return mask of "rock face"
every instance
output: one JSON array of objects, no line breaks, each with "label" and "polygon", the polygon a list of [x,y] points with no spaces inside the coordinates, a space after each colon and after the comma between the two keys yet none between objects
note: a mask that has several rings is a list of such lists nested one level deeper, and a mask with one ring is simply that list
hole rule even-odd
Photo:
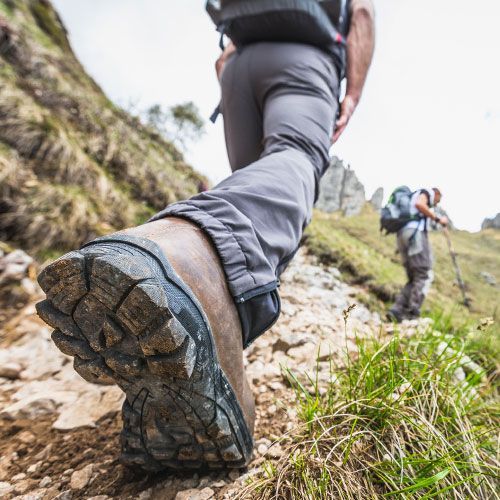
[{"label": "rock face", "polygon": [[359,214],[366,201],[365,196],[365,190],[363,185],[358,179],[354,171],[339,158],[333,157],[329,168],[321,180],[320,189],[320,196],[315,207],[326,212],[332,212],[341,211],[347,216]]},{"label": "rock face", "polygon": [[371,205],[373,206],[375,210],[379,211],[381,210],[384,196],[384,189],[380,186],[374,193],[371,198],[370,201]]},{"label": "rock face", "polygon": [[64,26],[48,0],[13,1],[0,0],[0,184],[0,240],[9,241],[29,252],[52,249],[65,250],[76,247],[98,235],[145,221],[155,212],[169,203],[196,193],[203,178],[185,163],[181,153],[171,144],[109,101],[98,86],[85,72],[71,49]]},{"label": "rock face", "polygon": [[482,230],[489,229],[500,229],[500,213],[496,213],[498,214],[495,217],[491,218],[486,218],[483,222],[481,228]]}]

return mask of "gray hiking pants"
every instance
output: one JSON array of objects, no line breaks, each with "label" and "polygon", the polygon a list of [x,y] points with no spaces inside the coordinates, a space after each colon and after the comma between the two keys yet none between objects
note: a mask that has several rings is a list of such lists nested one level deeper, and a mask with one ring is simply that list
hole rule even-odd
[{"label": "gray hiking pants", "polygon": [[169,206],[152,219],[173,216],[186,218],[203,228],[213,241],[223,264],[229,287],[238,307],[247,344],[269,327],[279,316],[278,277],[297,250],[304,229],[311,219],[313,204],[317,196],[319,181],[329,164],[329,148],[338,105],[339,78],[331,57],[315,47],[291,43],[258,43],[247,46],[229,57],[221,79],[222,97],[221,105],[228,155],[233,174],[212,189]]},{"label": "gray hiking pants", "polygon": [[432,255],[427,232],[417,231],[413,228],[405,228],[398,232],[397,240],[399,253],[402,257],[408,280],[408,281],[398,296],[392,310],[403,317],[419,317],[422,304],[429,290],[433,279],[432,266]]}]

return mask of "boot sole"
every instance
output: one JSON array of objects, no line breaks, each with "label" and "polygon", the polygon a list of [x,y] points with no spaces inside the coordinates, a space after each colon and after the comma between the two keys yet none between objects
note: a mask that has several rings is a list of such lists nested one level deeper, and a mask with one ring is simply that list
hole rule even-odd
[{"label": "boot sole", "polygon": [[74,369],[86,380],[93,383],[108,384],[116,383],[127,395],[122,409],[123,427],[121,438],[123,463],[150,471],[167,469],[238,468],[247,465],[252,453],[253,443],[236,396],[218,362],[210,327],[202,308],[188,287],[176,274],[156,244],[143,238],[119,236],[98,239],[78,251],[68,253],[47,267],[37,279],[48,298],[36,305],[39,316],[53,328],[52,339],[61,352],[74,357]]}]

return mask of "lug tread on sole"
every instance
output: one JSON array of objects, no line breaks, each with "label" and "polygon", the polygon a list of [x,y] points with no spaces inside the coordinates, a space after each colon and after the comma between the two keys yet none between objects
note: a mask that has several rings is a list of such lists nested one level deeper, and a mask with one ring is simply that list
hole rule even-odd
[{"label": "lug tread on sole", "polygon": [[166,469],[231,468],[244,466],[248,458],[240,449],[236,435],[223,411],[208,393],[194,389],[194,385],[203,383],[203,371],[195,370],[197,359],[197,344],[170,311],[165,291],[155,278],[154,271],[144,257],[107,251],[98,248],[69,253],[48,266],[39,276],[39,282],[48,297],[37,305],[37,312],[42,319],[54,328],[51,339],[64,354],[74,357],[74,369],[86,380],[92,383],[107,384],[117,383],[127,395],[122,411],[124,427],[121,438],[123,463],[150,471]]}]

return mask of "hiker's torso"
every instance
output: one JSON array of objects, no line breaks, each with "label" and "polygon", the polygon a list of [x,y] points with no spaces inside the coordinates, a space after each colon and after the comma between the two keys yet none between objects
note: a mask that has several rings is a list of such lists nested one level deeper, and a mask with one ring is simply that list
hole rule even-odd
[{"label": "hiker's torso", "polygon": [[419,197],[424,193],[427,197],[430,206],[430,196],[429,192],[425,189],[419,189],[413,193],[411,198],[410,205],[410,216],[417,218],[407,223],[403,229],[412,229],[424,232],[427,230],[428,224],[428,218],[423,216],[416,206]]}]

